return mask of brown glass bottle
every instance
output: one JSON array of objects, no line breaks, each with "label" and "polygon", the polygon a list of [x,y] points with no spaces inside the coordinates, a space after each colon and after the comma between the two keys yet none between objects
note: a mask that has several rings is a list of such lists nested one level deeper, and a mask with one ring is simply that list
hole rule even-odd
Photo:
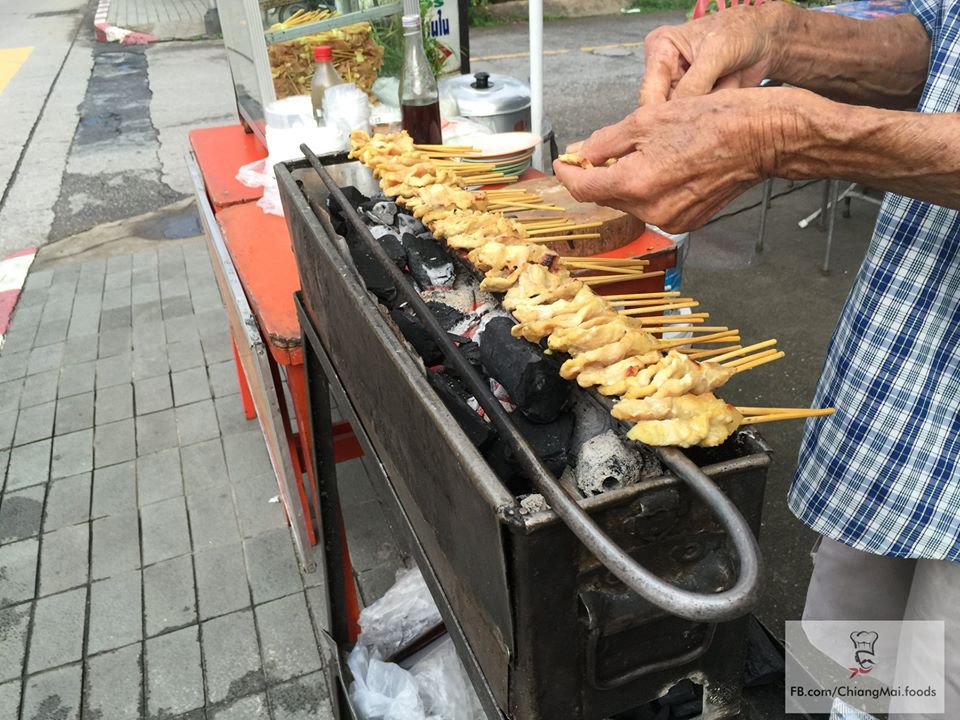
[{"label": "brown glass bottle", "polygon": [[409,133],[417,144],[441,144],[442,140],[438,85],[425,53],[419,14],[405,14],[402,19],[405,45],[404,62],[399,85],[399,100],[401,111],[403,129]]}]

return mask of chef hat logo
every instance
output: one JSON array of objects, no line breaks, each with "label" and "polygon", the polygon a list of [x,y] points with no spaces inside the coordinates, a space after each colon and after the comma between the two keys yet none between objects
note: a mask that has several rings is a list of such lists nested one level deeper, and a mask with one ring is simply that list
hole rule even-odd
[{"label": "chef hat logo", "polygon": [[879,636],[877,632],[869,631],[856,631],[850,634],[851,641],[853,642],[855,655],[854,656],[856,662],[859,667],[859,674],[865,674],[870,672],[875,665],[875,646]]}]

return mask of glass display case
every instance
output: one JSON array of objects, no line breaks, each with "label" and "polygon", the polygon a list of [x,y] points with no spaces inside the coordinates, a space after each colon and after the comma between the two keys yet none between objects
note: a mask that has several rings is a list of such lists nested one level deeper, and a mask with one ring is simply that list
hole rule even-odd
[{"label": "glass display case", "polygon": [[[309,94],[313,70],[312,47],[326,43],[333,47],[335,66],[345,81],[355,83],[376,102],[391,99],[389,78],[398,76],[402,65],[403,49],[401,22],[403,3],[396,0],[219,0],[218,7],[240,117],[245,124],[264,141],[264,108],[273,100],[292,95]],[[469,72],[468,0],[420,0],[421,15],[424,19],[424,36],[428,54],[437,74]]]}]

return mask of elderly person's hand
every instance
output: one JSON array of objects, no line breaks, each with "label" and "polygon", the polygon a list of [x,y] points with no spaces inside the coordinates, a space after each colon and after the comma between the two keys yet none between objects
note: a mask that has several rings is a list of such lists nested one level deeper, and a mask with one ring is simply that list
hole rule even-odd
[{"label": "elderly person's hand", "polygon": [[659,27],[647,36],[644,43],[645,73],[640,92],[640,105],[653,104],[673,99],[707,94],[714,90],[756,86],[765,78],[775,74],[781,47],[777,40],[782,34],[781,24],[787,19],[780,3],[768,3],[758,7],[738,6],[680,25]]},{"label": "elderly person's hand", "polygon": [[[556,175],[578,201],[591,201],[621,209],[668,231],[685,231],[700,227],[732,199],[763,178],[773,174],[782,148],[803,146],[804,126],[796,121],[800,104],[815,112],[817,104],[828,102],[807,91],[788,88],[758,88],[747,90],[726,90],[707,95],[640,107],[621,122],[595,132],[577,151],[596,167],[584,169],[557,161],[553,164]],[[602,167],[611,158],[618,159],[614,165]]]}]

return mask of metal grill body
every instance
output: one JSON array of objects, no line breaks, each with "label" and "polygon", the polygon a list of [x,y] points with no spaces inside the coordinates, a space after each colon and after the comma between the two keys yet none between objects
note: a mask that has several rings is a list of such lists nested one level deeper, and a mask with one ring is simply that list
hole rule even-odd
[{"label": "metal grill body", "polygon": [[[476,663],[466,663],[475,685],[484,685],[504,715],[519,720],[600,719],[660,697],[677,682],[687,677],[704,686],[704,719],[738,717],[746,638],[745,620],[714,624],[692,622],[669,615],[626,589],[580,542],[552,511],[525,516],[428,384],[423,364],[394,329],[387,315],[363,287],[333,231],[326,209],[326,195],[302,162],[278,166],[277,174],[300,271],[305,341],[315,341],[331,386],[343,390],[357,434],[368,447],[368,468],[381,465],[383,483],[374,482],[386,507],[394,512],[393,529],[402,543],[408,527],[424,573],[442,599],[439,604],[460,650]],[[660,576],[692,591],[715,592],[732,586],[738,567],[727,537],[705,506],[676,478],[665,476],[579,502],[611,537]],[[741,431],[718,451],[694,453],[699,465],[732,500],[756,534],[758,530],[769,455],[757,436]]]}]

